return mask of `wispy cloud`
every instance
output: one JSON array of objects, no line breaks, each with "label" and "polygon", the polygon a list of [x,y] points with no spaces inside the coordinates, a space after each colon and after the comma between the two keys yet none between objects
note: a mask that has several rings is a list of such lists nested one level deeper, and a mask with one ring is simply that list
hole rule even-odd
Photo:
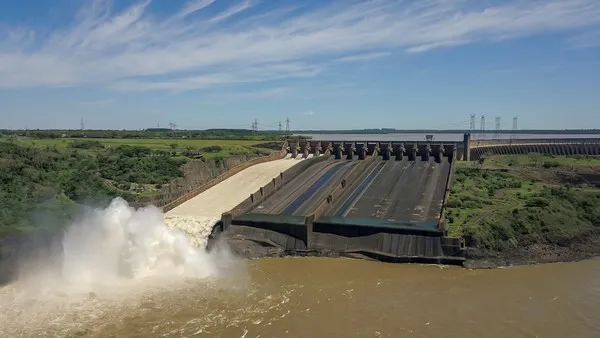
[{"label": "wispy cloud", "polygon": [[248,0],[246,0],[241,3],[231,7],[225,11],[217,15],[210,19],[209,18],[209,22],[213,22],[213,23],[225,20],[243,11],[252,7],[258,3]]},{"label": "wispy cloud", "polygon": [[312,111],[308,111],[301,113],[304,115],[311,116],[316,114]]},{"label": "wispy cloud", "polygon": [[[153,12],[150,0],[141,1],[115,14],[109,0],[87,1],[69,25],[49,33],[22,26],[8,28],[0,33],[0,88],[11,88],[72,86],[95,84],[121,91],[141,91],[158,90],[181,91],[233,84],[314,77],[335,66],[331,61],[353,62],[366,61],[386,56],[395,50],[416,53],[485,41],[499,41],[550,32],[581,34],[583,41],[587,31],[594,32],[600,27],[600,0],[509,0],[487,5],[475,0],[422,0],[413,2],[389,0],[352,1],[340,0],[322,3],[319,7],[272,7],[263,2],[247,0],[231,4],[226,10],[218,11],[213,0],[191,0],[172,14]],[[590,33],[586,41],[595,41],[597,35]]]},{"label": "wispy cloud", "polygon": [[363,53],[347,56],[342,57],[337,60],[337,61],[342,62],[349,62],[368,61],[381,58],[388,56],[392,54],[391,52],[372,52],[370,53]]},{"label": "wispy cloud", "polygon": [[215,0],[191,0],[186,3],[179,12],[175,15],[177,18],[181,18],[199,11],[209,6],[214,3]]}]

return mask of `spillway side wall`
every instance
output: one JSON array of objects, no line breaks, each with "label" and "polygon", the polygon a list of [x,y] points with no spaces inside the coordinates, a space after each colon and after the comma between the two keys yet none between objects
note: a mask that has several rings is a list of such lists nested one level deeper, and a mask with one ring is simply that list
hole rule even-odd
[{"label": "spillway side wall", "polygon": [[278,152],[266,156],[255,158],[240,164],[223,173],[215,178],[205,183],[180,197],[177,198],[171,201],[161,208],[164,213],[165,212],[169,211],[193,198],[203,192],[227,179],[244,170],[254,165],[275,160],[282,159],[287,155],[287,143],[284,143],[282,149]]},{"label": "spillway side wall", "polygon": [[440,220],[439,218],[438,228],[444,230],[445,234],[445,225],[446,221],[445,216],[445,212],[453,181],[453,176],[455,168],[455,159],[454,157],[450,163],[450,168],[447,175],[446,179],[445,190],[442,202],[440,213]]}]

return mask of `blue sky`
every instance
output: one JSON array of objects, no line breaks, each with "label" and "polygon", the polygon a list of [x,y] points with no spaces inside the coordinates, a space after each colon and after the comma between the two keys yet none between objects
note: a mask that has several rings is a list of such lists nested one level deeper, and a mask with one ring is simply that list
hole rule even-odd
[{"label": "blue sky", "polygon": [[501,116],[502,128],[512,129],[512,116],[519,116],[519,128],[600,128],[600,0],[487,0],[376,0],[302,1],[242,0],[156,0],[152,1],[2,0],[0,4],[0,128],[78,128],[83,118],[86,128],[143,128],[175,122],[180,128],[249,127],[255,117],[261,128],[274,128],[288,116],[294,129],[401,128],[468,128],[470,114],[485,115],[491,130],[495,116]]}]

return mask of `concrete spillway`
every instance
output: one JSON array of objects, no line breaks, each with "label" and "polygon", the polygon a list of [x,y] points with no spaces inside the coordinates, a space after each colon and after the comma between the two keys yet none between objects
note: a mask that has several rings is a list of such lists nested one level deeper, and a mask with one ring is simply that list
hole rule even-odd
[{"label": "concrete spillway", "polygon": [[222,213],[230,210],[243,201],[249,195],[261,187],[270,182],[282,172],[301,162],[295,159],[287,158],[278,160],[257,164],[246,169],[202,193],[179,206],[165,213],[170,216],[192,216],[215,217],[220,218]]},{"label": "concrete spillway", "polygon": [[[439,163],[432,161],[385,161],[375,159],[367,163],[359,160],[330,160],[318,163],[308,168],[271,196],[254,207],[250,212],[261,214],[277,214],[293,216],[307,216],[315,213],[316,209],[332,189],[345,179],[347,187],[344,192],[327,208],[320,213],[324,216],[330,216],[356,218],[372,218],[395,221],[422,222],[437,224],[445,191],[446,182],[451,165],[446,159]],[[347,179],[354,173],[356,178]]]},{"label": "concrete spillway", "polygon": [[219,220],[222,214],[230,210],[245,200],[250,194],[271,181],[285,171],[296,165],[300,165],[304,160],[292,159],[290,155],[286,158],[257,164],[245,169],[170,210],[165,213],[165,221],[169,227],[176,228],[190,235],[195,245],[202,247],[207,244],[207,239],[214,226]]},{"label": "concrete spillway", "polygon": [[332,206],[332,210],[325,214],[337,216],[365,218],[371,217],[386,220],[399,221],[428,222],[437,223],[440,213],[445,191],[445,187],[451,164],[446,159],[439,163],[432,161],[404,161],[386,161],[374,162],[360,179],[358,185]]},{"label": "concrete spillway", "polygon": [[223,216],[221,221],[213,233],[212,238],[225,236],[237,252],[253,257],[277,254],[326,255],[343,255],[397,262],[454,263],[463,261],[460,241],[444,237],[444,230],[437,227],[452,167],[452,157],[425,158],[413,156],[412,160],[407,157],[385,160],[375,152],[373,156],[342,159],[338,156],[326,154],[305,162],[303,167],[294,167],[262,188]]}]

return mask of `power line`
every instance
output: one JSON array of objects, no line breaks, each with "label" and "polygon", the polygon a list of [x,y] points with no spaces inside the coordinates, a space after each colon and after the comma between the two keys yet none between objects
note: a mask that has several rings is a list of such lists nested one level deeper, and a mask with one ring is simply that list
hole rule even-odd
[{"label": "power line", "polygon": [[513,117],[513,122],[512,133],[510,138],[512,139],[516,139],[516,133],[518,129],[518,117],[514,116],[516,117]]},{"label": "power line", "polygon": [[501,122],[501,118],[500,116],[496,116],[495,119],[495,128],[494,139],[498,140],[500,137]]},{"label": "power line", "polygon": [[481,115],[480,124],[480,139],[485,139],[486,137],[485,132],[486,130],[485,115]]},{"label": "power line", "polygon": [[470,130],[472,133],[475,129],[475,120],[476,116],[475,114],[471,114],[470,117]]}]

